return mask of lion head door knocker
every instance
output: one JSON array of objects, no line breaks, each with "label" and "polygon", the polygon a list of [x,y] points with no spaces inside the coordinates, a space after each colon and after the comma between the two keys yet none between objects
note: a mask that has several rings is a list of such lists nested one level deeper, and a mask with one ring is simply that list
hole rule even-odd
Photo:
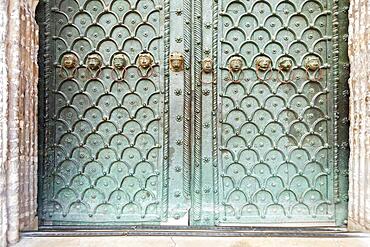
[{"label": "lion head door knocker", "polygon": [[[266,56],[257,56],[255,60],[256,70],[257,78],[262,81],[268,80],[271,79],[272,75],[272,62],[270,58]],[[266,74],[267,74],[270,73],[270,77],[266,78]],[[261,75],[262,73],[262,77]]]},{"label": "lion head door knocker", "polygon": [[[202,79],[201,79],[203,83],[209,83],[213,82],[214,78],[213,77],[214,73],[213,62],[212,58],[205,58],[202,62],[202,69],[201,73],[202,73],[201,77]],[[203,75],[205,77],[211,77],[209,81],[207,81],[203,80]]]},{"label": "lion head door knocker", "polygon": [[78,65],[78,58],[75,54],[71,53],[67,53],[62,57],[60,75],[60,77],[65,78],[73,78],[76,72]]},{"label": "lion head door knocker", "polygon": [[175,53],[171,53],[170,56],[169,60],[170,62],[170,69],[175,72],[180,72],[184,70],[184,58],[183,54],[182,54],[178,52],[173,52]]},{"label": "lion head door knocker", "polygon": [[231,57],[228,64],[229,78],[232,82],[240,82],[243,78],[243,69],[244,63],[243,59],[239,56],[234,56],[232,57]]},{"label": "lion head door knocker", "polygon": [[321,80],[323,75],[322,74],[321,64],[320,60],[317,56],[313,55],[308,55],[304,60],[304,66],[306,71],[307,77],[308,80],[317,81]]},{"label": "lion head door knocker", "polygon": [[102,63],[102,56],[96,53],[91,53],[93,54],[89,54],[87,57],[86,63],[88,71],[90,72],[91,78],[97,78],[99,75],[101,71]]},{"label": "lion head door knocker", "polygon": [[279,60],[278,65],[278,73],[277,78],[280,82],[287,83],[290,81],[294,80],[295,74],[294,76],[294,71],[292,70],[293,64],[293,60],[288,57],[283,57]]},{"label": "lion head door knocker", "polygon": [[112,63],[113,68],[112,73],[112,78],[115,78],[115,80],[120,81],[124,80],[125,72],[126,72],[126,68],[128,64],[128,58],[122,53],[118,53],[113,56]]},{"label": "lion head door knocker", "polygon": [[138,76],[145,77],[149,77],[154,74],[154,59],[152,55],[148,52],[144,52],[140,54],[139,55],[137,61],[137,65],[139,69],[140,73],[140,75]]}]

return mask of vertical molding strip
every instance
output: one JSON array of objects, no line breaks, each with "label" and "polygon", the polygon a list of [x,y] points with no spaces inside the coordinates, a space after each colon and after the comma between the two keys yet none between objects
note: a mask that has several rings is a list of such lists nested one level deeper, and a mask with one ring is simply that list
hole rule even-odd
[{"label": "vertical molding strip", "polygon": [[168,196],[169,182],[169,123],[169,119],[170,115],[169,108],[169,67],[170,45],[170,0],[164,0],[164,47],[165,51],[164,64],[164,110],[164,123],[163,146],[164,144],[163,151],[163,181],[162,186],[163,184],[162,197],[162,217],[167,220],[168,216],[168,202],[169,194]]},{"label": "vertical molding strip", "polygon": [[184,75],[184,118],[183,125],[184,129],[183,146],[183,166],[184,194],[186,198],[190,198],[191,186],[191,146],[192,142],[191,137],[191,125],[192,115],[191,106],[192,108],[191,99],[191,87],[192,83],[191,64],[191,49],[192,45],[191,36],[192,26],[191,22],[192,10],[191,0],[183,0],[183,4],[184,8],[183,12],[184,18],[184,58],[185,64]]},{"label": "vertical molding strip", "polygon": [[193,181],[193,185],[192,192],[194,193],[192,197],[192,221],[197,222],[201,221],[202,195],[201,191],[202,183],[201,169],[202,163],[202,153],[201,149],[202,139],[202,111],[201,113],[202,105],[202,95],[201,72],[201,63],[198,62],[202,60],[202,10],[203,0],[193,0],[193,14],[193,40],[195,41],[193,44],[193,59],[197,59],[195,63],[193,63],[194,68],[194,75],[193,73],[195,87],[194,92],[194,115],[193,113],[194,121],[194,154]]},{"label": "vertical molding strip", "polygon": [[339,46],[338,41],[339,37],[338,26],[339,26],[338,19],[338,4],[339,0],[333,0],[333,52],[332,50],[333,58],[333,87],[333,91],[334,103],[333,107],[334,113],[333,120],[334,126],[333,131],[334,137],[333,135],[334,143],[334,174],[333,172],[334,182],[333,187],[334,203],[339,203],[339,196],[340,198],[339,189],[339,184],[338,153],[338,128],[337,130],[338,122],[338,95],[339,73],[339,69],[338,65],[339,59]]},{"label": "vertical molding strip", "polygon": [[215,224],[217,225],[219,221],[219,171],[218,148],[218,48],[219,38],[218,21],[219,15],[218,11],[219,11],[218,1],[213,1],[213,25],[212,52],[214,63],[214,80],[212,86],[212,136],[213,140],[212,144],[213,170],[213,183],[214,189],[213,187],[214,199],[214,214]]},{"label": "vertical molding strip", "polygon": [[349,103],[348,99],[349,93],[348,83],[349,75],[348,46],[348,12],[349,0],[339,0],[336,4],[337,6],[336,10],[337,14],[335,17],[338,25],[333,27],[337,29],[337,48],[335,53],[337,60],[335,64],[336,73],[334,73],[336,89],[336,94],[335,101],[336,99],[335,129],[337,134],[336,137],[336,160],[335,158],[336,166],[335,174],[337,177],[337,189],[336,208],[335,212],[336,216],[336,225],[347,225],[348,221],[348,177],[349,155],[350,152],[349,147],[349,123],[348,119],[349,109]]}]

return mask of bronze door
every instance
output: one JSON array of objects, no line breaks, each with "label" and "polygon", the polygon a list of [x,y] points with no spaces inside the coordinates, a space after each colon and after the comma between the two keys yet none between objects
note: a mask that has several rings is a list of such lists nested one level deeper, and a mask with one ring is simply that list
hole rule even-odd
[{"label": "bronze door", "polygon": [[347,93],[346,82],[348,75],[346,36],[347,31],[346,0],[221,0],[217,1],[187,0],[49,0],[39,4],[39,17],[42,45],[40,92],[40,114],[44,116],[40,124],[40,167],[39,214],[41,225],[198,225],[212,226],[223,225],[267,225],[279,223],[299,225],[344,225],[346,221],[348,158]]}]

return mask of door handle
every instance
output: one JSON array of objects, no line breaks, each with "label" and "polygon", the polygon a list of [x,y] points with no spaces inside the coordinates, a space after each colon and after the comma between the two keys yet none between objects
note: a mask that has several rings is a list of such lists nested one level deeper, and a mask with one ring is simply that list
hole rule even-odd
[{"label": "door handle", "polygon": [[175,72],[179,72],[184,70],[184,55],[182,53],[176,52],[174,52],[170,54],[169,63],[170,61],[170,69]]},{"label": "door handle", "polygon": [[[213,60],[210,58],[205,58],[202,62],[201,79],[202,83],[210,83],[214,81],[214,71]],[[208,82],[203,79],[204,74],[211,74],[211,80],[209,81]]]},{"label": "door handle", "polygon": [[140,53],[137,61],[138,71],[138,75],[143,78],[148,78],[152,76],[156,77],[156,74],[154,70],[155,65],[154,60],[154,58],[152,54],[146,51],[142,51],[144,52]]},{"label": "door handle", "polygon": [[202,63],[202,71],[207,74],[212,73],[213,73],[214,70],[213,65],[213,60],[210,58],[205,58]]}]

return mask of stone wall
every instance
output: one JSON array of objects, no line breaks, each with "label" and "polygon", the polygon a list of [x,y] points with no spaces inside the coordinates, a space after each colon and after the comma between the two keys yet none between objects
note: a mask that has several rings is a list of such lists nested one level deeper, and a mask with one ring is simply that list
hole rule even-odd
[{"label": "stone wall", "polygon": [[350,132],[351,158],[350,156],[350,180],[349,223],[350,229],[365,230],[370,230],[370,80],[370,0],[351,0],[349,15],[350,20],[349,35],[349,52],[351,68],[351,78],[349,82],[350,88],[350,119],[351,123]]},{"label": "stone wall", "polygon": [[19,230],[33,228],[37,225],[36,214],[36,203],[37,155],[37,85],[38,71],[37,62],[38,40],[38,31],[34,16],[35,0],[0,0],[0,155],[0,246],[4,246],[8,243],[15,243],[19,237]]}]

